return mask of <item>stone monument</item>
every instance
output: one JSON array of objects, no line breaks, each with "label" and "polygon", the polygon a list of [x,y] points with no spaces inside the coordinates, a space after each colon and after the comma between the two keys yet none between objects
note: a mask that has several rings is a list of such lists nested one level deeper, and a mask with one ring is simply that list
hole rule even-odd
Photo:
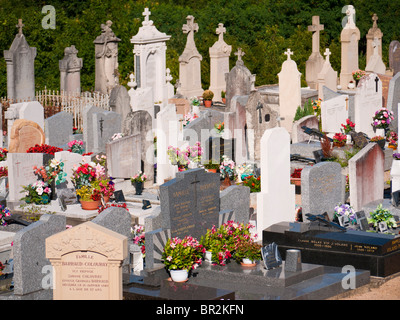
[{"label": "stone monument", "polygon": [[60,90],[65,92],[79,95],[81,91],[80,75],[80,71],[83,66],[83,62],[82,58],[77,57],[78,50],[73,46],[65,48],[64,53],[64,58],[59,61],[60,79]]},{"label": "stone monument", "polygon": [[380,28],[378,28],[377,23],[378,17],[376,13],[372,16],[373,24],[373,26],[369,30],[366,36],[367,42],[366,60],[368,64],[368,62],[373,54],[374,54],[374,40],[377,39],[378,41],[378,53],[381,58],[382,58],[382,40],[383,34]]},{"label": "stone monument", "polygon": [[306,62],[306,79],[308,86],[312,89],[318,89],[318,75],[323,67],[324,61],[323,57],[320,53],[320,31],[324,30],[324,25],[320,24],[320,16],[312,16],[312,25],[308,27],[308,31],[313,32],[312,39],[312,53],[309,58]]}]

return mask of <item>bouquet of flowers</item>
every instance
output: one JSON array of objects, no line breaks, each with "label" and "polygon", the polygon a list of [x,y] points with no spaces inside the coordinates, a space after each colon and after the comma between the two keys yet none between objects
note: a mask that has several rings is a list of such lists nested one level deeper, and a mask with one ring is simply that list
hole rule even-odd
[{"label": "bouquet of flowers", "polygon": [[397,224],[393,216],[388,209],[384,209],[380,203],[377,208],[372,212],[370,212],[370,218],[368,218],[368,222],[373,224],[374,227],[377,228],[379,223],[382,222],[386,222],[388,228],[396,228]]},{"label": "bouquet of flowers", "polygon": [[2,161],[6,160],[8,151],[6,148],[0,148],[0,161]]},{"label": "bouquet of flowers", "polygon": [[4,219],[4,217],[7,217],[11,215],[10,210],[6,207],[4,205],[0,205],[0,225],[4,226],[7,225],[7,224]]},{"label": "bouquet of flowers", "polygon": [[185,150],[182,150],[178,147],[169,146],[167,152],[169,159],[173,165],[177,165],[179,171],[186,170],[191,162],[196,163],[201,163],[201,156],[203,153],[200,142],[196,142],[195,146],[187,146]]},{"label": "bouquet of flowers", "polygon": [[400,153],[393,153],[393,159],[396,160],[400,160]]},{"label": "bouquet of flowers", "polygon": [[84,153],[83,142],[82,140],[73,140],[68,143],[69,150],[68,151],[75,153],[82,154]]},{"label": "bouquet of flowers", "polygon": [[354,131],[355,125],[355,124],[348,119],[346,119],[346,124],[341,124],[342,127],[345,134],[349,134],[352,131]]},{"label": "bouquet of flowers", "polygon": [[254,175],[246,176],[242,183],[246,186],[250,187],[250,193],[259,192],[261,191],[261,187],[260,176],[256,178]]},{"label": "bouquet of flowers", "polygon": [[24,191],[25,195],[21,200],[27,202],[25,203],[44,204],[48,204],[50,201],[50,197],[51,189],[47,183],[42,181],[36,181],[36,182],[27,186],[22,186],[22,190],[21,193]]},{"label": "bouquet of flowers", "polygon": [[248,176],[254,175],[253,174],[253,170],[252,165],[249,165],[244,164],[240,165],[237,165],[235,168],[237,176],[238,176],[238,180],[239,182],[246,178]]},{"label": "bouquet of flowers", "polygon": [[204,250],[203,246],[196,239],[192,237],[186,236],[185,238],[181,239],[177,237],[168,239],[163,251],[162,255],[162,259],[165,265],[168,270],[189,270],[197,268],[201,263]]},{"label": "bouquet of flowers", "polygon": [[187,146],[186,151],[187,156],[190,162],[196,163],[200,163],[201,161],[201,157],[203,153],[203,150],[201,146],[201,144],[198,140],[198,142],[196,142],[194,146]]},{"label": "bouquet of flowers", "polygon": [[393,112],[385,108],[381,108],[375,112],[375,114],[373,117],[373,121],[371,125],[375,128],[384,129],[388,128],[390,123],[394,120],[394,117]]},{"label": "bouquet of flowers", "polygon": [[113,194],[115,190],[115,185],[113,181],[112,182],[113,178],[104,176],[99,179],[99,181],[100,193],[105,197],[111,197]]},{"label": "bouquet of flowers", "polygon": [[350,205],[346,204],[340,204],[334,208],[334,220],[336,217],[336,219],[342,216],[346,215],[349,219],[352,224],[355,224],[356,222],[356,217],[355,210]]},{"label": "bouquet of flowers", "polygon": [[295,168],[293,173],[291,174],[291,178],[301,178],[301,173],[303,168]]},{"label": "bouquet of flowers", "polygon": [[89,185],[84,185],[80,187],[80,188],[76,190],[77,195],[79,195],[81,201],[97,201],[101,199],[101,193],[99,185],[99,181],[94,181]]},{"label": "bouquet of flowers", "polygon": [[340,145],[344,145],[345,144],[347,140],[347,136],[344,134],[340,133],[336,133],[333,137],[333,142]]},{"label": "bouquet of flowers", "polygon": [[224,179],[228,176],[230,180],[235,180],[236,175],[235,166],[235,162],[225,155],[223,155],[220,167],[220,173],[222,178]]},{"label": "bouquet of flowers", "polygon": [[9,176],[8,175],[8,167],[0,167],[0,178],[5,177]]},{"label": "bouquet of flowers", "polygon": [[84,186],[90,186],[92,181],[94,181],[100,177],[105,175],[105,168],[99,164],[95,164],[94,162],[86,163],[83,162],[78,165],[73,167],[71,181],[75,188],[78,189]]},{"label": "bouquet of flowers", "polygon": [[360,70],[353,71],[352,74],[353,78],[355,81],[359,81],[365,74],[366,76],[366,72],[365,71],[358,69]]},{"label": "bouquet of flowers", "polygon": [[131,183],[133,184],[139,182],[144,182],[148,179],[147,178],[146,174],[141,171],[138,171],[138,172],[135,176],[131,177]]},{"label": "bouquet of flowers", "polygon": [[58,185],[66,181],[66,178],[67,174],[63,171],[64,163],[56,159],[50,159],[48,165],[44,166],[40,166],[39,168],[36,166],[33,167],[34,173],[35,174],[39,176],[43,181],[48,183],[49,184],[53,181],[55,181],[55,184]]},{"label": "bouquet of flowers", "polygon": [[373,142],[377,142],[383,140],[384,140],[386,139],[382,136],[375,136],[371,138],[370,141]]},{"label": "bouquet of flowers", "polygon": [[224,130],[224,122],[222,121],[223,122],[219,122],[214,125],[214,129],[215,129],[217,133],[222,134]]},{"label": "bouquet of flowers", "polygon": [[398,136],[396,132],[391,130],[392,131],[388,131],[386,135],[386,141],[390,142],[389,143],[389,145],[395,146],[397,147]]},{"label": "bouquet of flowers", "polygon": [[132,230],[134,244],[138,245],[139,246],[143,257],[145,257],[145,233],[144,226],[136,225],[135,225]]},{"label": "bouquet of flowers", "polygon": [[187,113],[184,117],[184,120],[183,127],[185,127],[191,122],[197,118],[198,118],[198,115],[195,113],[193,113],[193,116],[191,113]]},{"label": "bouquet of flowers", "polygon": [[55,153],[56,152],[63,151],[63,149],[45,144],[39,145],[37,144],[33,147],[31,147],[25,152],[30,153],[44,153],[54,155]]}]

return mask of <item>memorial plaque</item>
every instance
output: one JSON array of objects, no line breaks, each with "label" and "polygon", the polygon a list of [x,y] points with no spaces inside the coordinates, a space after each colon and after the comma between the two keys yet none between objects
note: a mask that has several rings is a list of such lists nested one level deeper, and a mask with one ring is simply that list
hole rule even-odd
[{"label": "memorial plaque", "polygon": [[122,190],[118,190],[114,192],[115,202],[119,203],[120,202],[126,202],[126,200],[124,196],[124,194]]},{"label": "memorial plaque", "polygon": [[36,144],[40,145],[45,143],[45,136],[43,131],[41,127],[36,123],[32,121],[23,119],[16,119],[11,129],[10,140],[9,153],[25,153],[30,147],[34,147]]},{"label": "memorial plaque", "polygon": [[180,237],[191,236],[200,239],[201,236],[205,234],[208,229],[218,225],[220,206],[219,200],[220,188],[220,175],[216,173],[211,173],[207,172],[203,169],[194,169],[182,172],[178,172],[175,178],[160,186],[161,213],[163,221],[164,228],[171,229],[171,237]]},{"label": "memorial plaque", "polygon": [[369,142],[367,138],[365,137],[364,133],[360,132],[351,132],[350,134],[354,143],[355,146],[361,149],[365,147]]},{"label": "memorial plaque", "polygon": [[338,219],[340,226],[347,228],[350,224],[350,221],[348,216],[344,215],[339,217],[338,218]]},{"label": "memorial plaque", "polygon": [[264,262],[265,267],[269,270],[280,266],[282,264],[282,260],[278,249],[278,246],[274,242],[270,244],[266,246],[265,246],[261,249],[262,253],[262,257]]},{"label": "memorial plaque", "polygon": [[75,188],[63,188],[61,189],[56,189],[57,196],[59,199],[61,198],[64,204],[67,205],[77,204],[78,202],[76,193]]},{"label": "memorial plaque", "polygon": [[386,222],[382,221],[383,222],[379,222],[378,225],[379,232],[383,233],[388,232],[388,227]]}]

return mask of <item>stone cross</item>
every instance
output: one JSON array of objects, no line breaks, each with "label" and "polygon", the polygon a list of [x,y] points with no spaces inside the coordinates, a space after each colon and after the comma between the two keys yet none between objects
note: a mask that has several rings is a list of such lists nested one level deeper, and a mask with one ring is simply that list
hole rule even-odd
[{"label": "stone cross", "polygon": [[145,15],[145,20],[143,21],[148,22],[149,22],[149,17],[151,14],[151,13],[147,7],[146,7],[143,13],[142,14],[144,17]]},{"label": "stone cross", "polygon": [[291,48],[288,48],[286,52],[283,54],[287,55],[287,60],[291,60],[291,55],[295,54],[289,49]]},{"label": "stone cross", "polygon": [[371,28],[375,29],[379,28],[377,27],[377,23],[378,17],[376,13],[374,13],[372,17],[373,23],[373,27]]},{"label": "stone cross", "polygon": [[222,42],[223,40],[223,35],[226,31],[226,29],[222,23],[220,23],[219,22],[218,27],[216,30],[216,34],[220,36],[219,37],[218,41]]},{"label": "stone cross", "polygon": [[324,30],[324,25],[320,24],[320,17],[318,16],[313,16],[312,19],[312,25],[310,26],[308,26],[308,31],[313,32],[312,39],[312,52],[315,53],[315,52],[318,53],[319,52],[320,40],[320,31]]},{"label": "stone cross", "polygon": [[187,47],[192,48],[190,47],[195,47],[194,38],[194,32],[197,32],[199,28],[197,23],[194,23],[194,17],[190,15],[186,17],[187,21],[187,24],[184,24],[182,28],[183,32],[188,34],[187,43]]},{"label": "stone cross", "polygon": [[22,29],[25,25],[22,23],[22,19],[18,19],[18,24],[15,26],[20,30],[18,31],[19,35],[22,35]]},{"label": "stone cross", "polygon": [[330,57],[331,53],[329,49],[330,48],[326,48],[324,55],[326,56],[326,61],[329,62],[330,62]]},{"label": "stone cross", "polygon": [[242,61],[242,56],[246,55],[245,54],[240,47],[239,47],[237,52],[234,54],[238,56],[238,61]]}]

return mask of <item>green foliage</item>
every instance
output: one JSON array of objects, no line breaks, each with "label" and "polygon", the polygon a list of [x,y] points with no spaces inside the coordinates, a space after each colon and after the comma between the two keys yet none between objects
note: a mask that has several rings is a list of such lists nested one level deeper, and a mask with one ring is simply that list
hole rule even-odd
[{"label": "green foliage", "polygon": [[[179,57],[184,50],[187,36],[181,31],[188,15],[193,15],[200,28],[195,34],[196,47],[202,56],[201,71],[202,85],[205,90],[210,84],[210,66],[209,49],[219,37],[214,32],[220,22],[226,27],[225,42],[232,46],[229,68],[233,67],[237,58],[234,54],[239,46],[245,51],[244,62],[252,74],[256,74],[256,86],[277,83],[277,76],[286,57],[283,53],[289,48],[295,53],[291,59],[295,60],[302,75],[301,80],[305,86],[305,63],[311,53],[312,33],[307,30],[314,15],[320,16],[320,23],[324,25],[324,29],[320,34],[320,50],[322,55],[327,47],[332,53],[330,59],[333,69],[340,72],[340,61],[341,55],[340,34],[342,30],[342,20],[346,15],[341,11],[345,5],[354,4],[356,11],[356,22],[361,34],[359,45],[359,65],[361,69],[365,68],[366,42],[365,36],[372,25],[371,17],[375,12],[379,18],[378,25],[384,34],[382,49],[384,62],[388,66],[388,47],[392,40],[400,40],[400,8],[397,1],[383,0],[357,1],[333,0],[218,0],[211,1],[201,0],[160,0],[156,1],[142,0],[128,0],[121,2],[108,0],[70,1],[53,0],[50,4],[56,9],[56,29],[43,29],[42,20],[48,13],[42,13],[42,7],[47,4],[45,0],[0,0],[0,32],[1,54],[9,49],[17,31],[16,26],[20,17],[25,25],[23,32],[30,46],[37,48],[37,56],[35,60],[35,86],[37,90],[47,88],[53,90],[59,89],[60,80],[58,61],[64,57],[64,48],[74,44],[78,51],[78,57],[83,58],[83,68],[81,72],[81,86],[83,91],[94,90],[95,74],[94,40],[101,32],[100,25],[109,20],[113,21],[112,29],[119,39],[119,63],[120,83],[126,85],[129,80],[129,74],[134,72],[131,38],[136,34],[143,21],[142,12],[146,6],[151,12],[150,18],[159,31],[172,36],[167,45],[167,65],[175,82],[179,77]],[[3,57],[0,60],[0,96],[5,96],[7,89],[6,64]]]},{"label": "green foliage", "polygon": [[368,218],[368,222],[373,224],[374,227],[378,227],[379,222],[386,222],[388,228],[396,228],[397,224],[393,216],[388,209],[384,209],[380,203],[377,208],[372,212],[370,212],[370,218]]},{"label": "green foliage", "polygon": [[311,99],[309,99],[308,102],[305,103],[303,107],[299,106],[297,107],[295,116],[293,121],[296,121],[306,116],[315,114],[314,113],[314,109],[313,108]]}]

